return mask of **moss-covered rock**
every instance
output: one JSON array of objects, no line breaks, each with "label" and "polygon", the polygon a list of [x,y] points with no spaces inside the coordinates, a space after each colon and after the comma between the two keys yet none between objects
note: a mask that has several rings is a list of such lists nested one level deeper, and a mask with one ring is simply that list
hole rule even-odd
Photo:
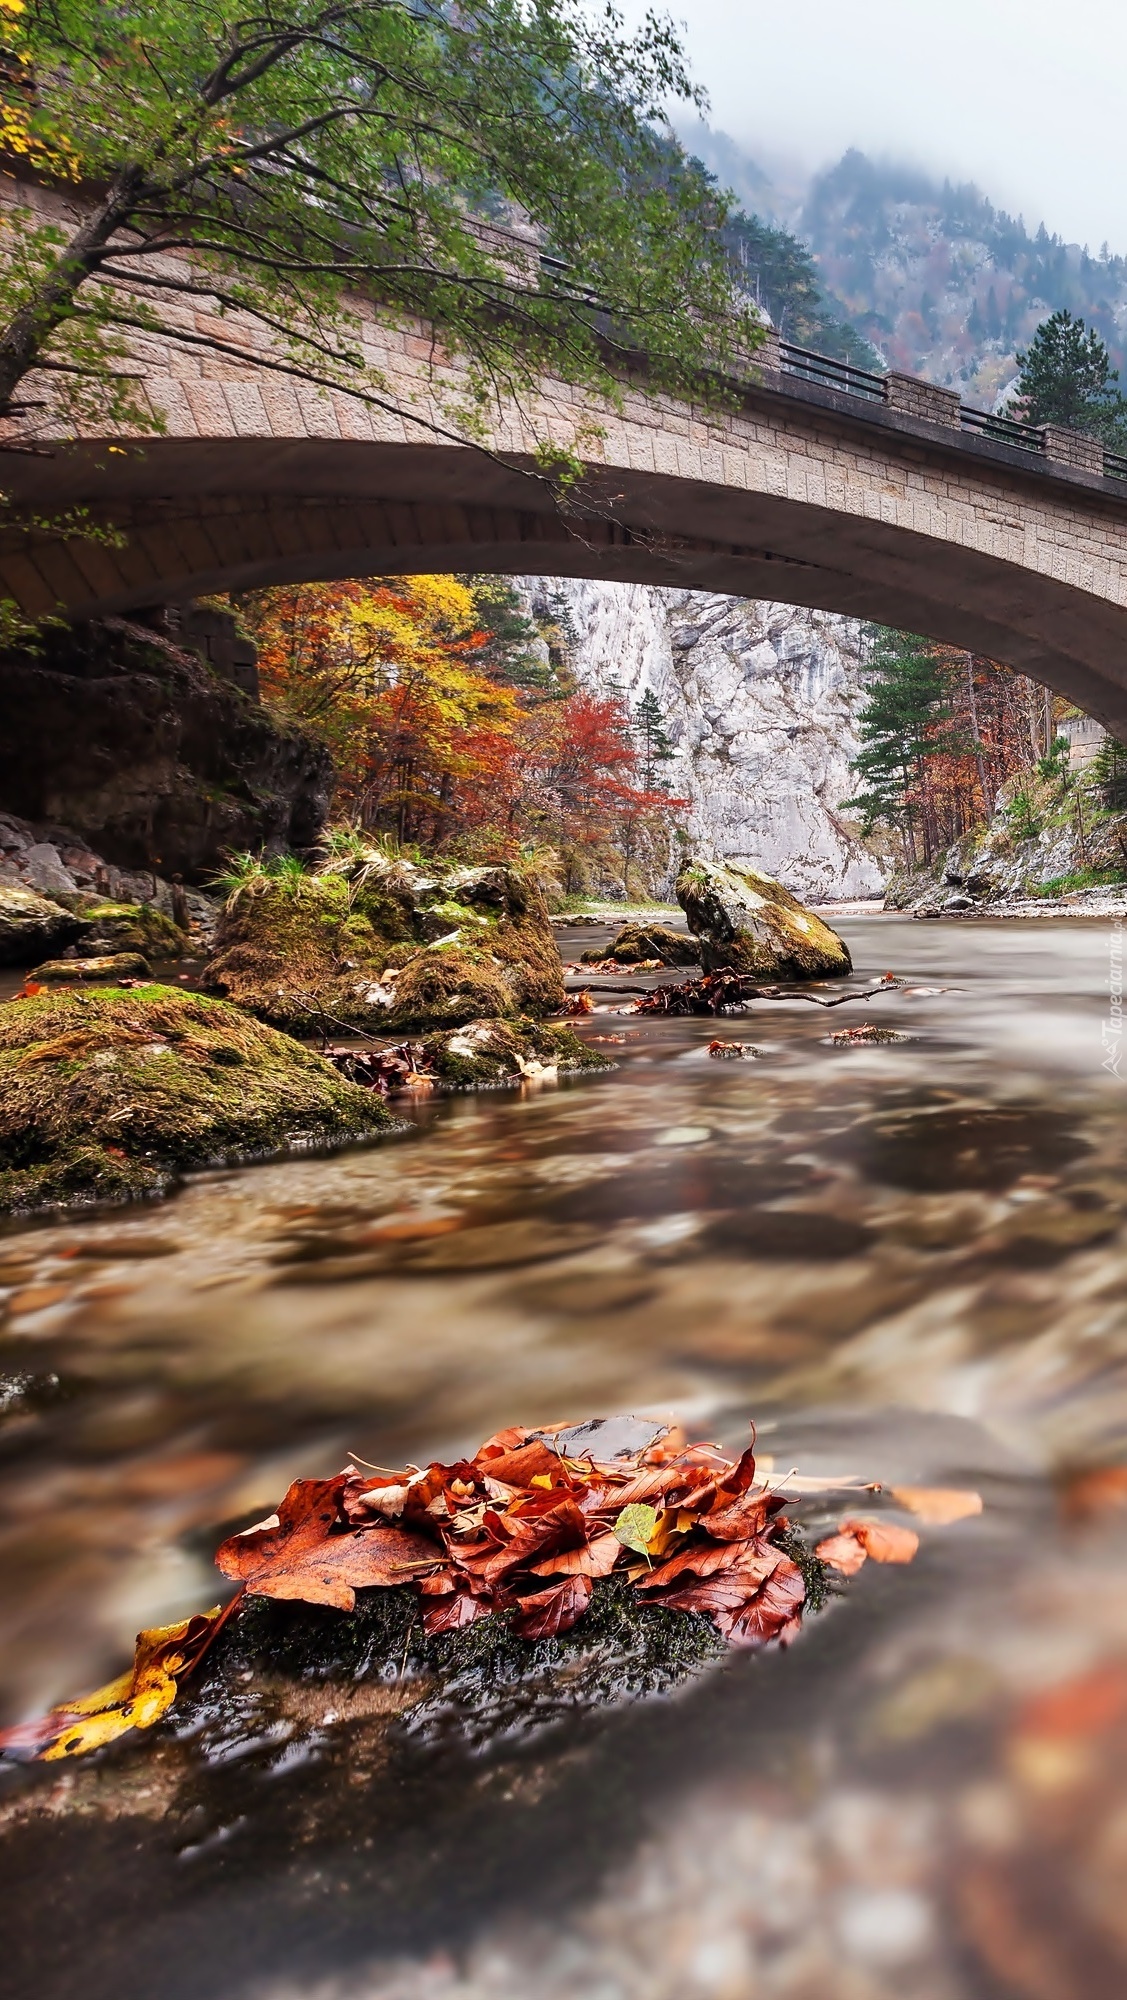
[{"label": "moss-covered rock", "polygon": [[165,1193],[186,1170],[281,1155],[291,1150],[333,1146],[395,1128],[378,1095],[346,1081],[322,1058],[222,1001],[155,984],[133,988],[63,989],[0,1005],[0,1210],[24,1212]]},{"label": "moss-covered rock", "polygon": [[111,984],[124,979],[152,979],[152,970],[146,959],[139,953],[124,951],[114,954],[85,958],[50,960],[32,970],[31,978],[42,983],[93,982]]},{"label": "moss-covered rock", "polygon": [[597,1050],[588,1047],[573,1031],[563,1025],[538,1023],[528,1018],[476,1020],[453,1030],[426,1035],[422,1040],[426,1069],[447,1086],[467,1088],[557,1073],[593,1072],[615,1067],[612,1061]]},{"label": "moss-covered rock", "polygon": [[81,927],[77,941],[87,955],[133,952],[155,960],[176,960],[188,949],[188,936],[168,916],[151,904],[135,904],[85,900],[80,911]]},{"label": "moss-covered rock", "polygon": [[51,952],[61,950],[76,940],[81,930],[81,920],[57,903],[27,888],[0,882],[0,965],[21,967],[34,965]]},{"label": "moss-covered rock", "polygon": [[326,1020],[367,1032],[463,1023],[478,1017],[552,1013],[564,1003],[562,969],[541,891],[512,866],[464,868],[438,863],[424,867],[370,848],[311,873],[297,869],[251,874],[229,899],[204,976],[204,984],[265,1020],[300,1031]]},{"label": "moss-covered rock", "polygon": [[841,976],[852,971],[850,952],[840,937],[777,882],[752,870],[699,861],[685,865],[676,883],[676,896],[699,943],[701,960],[706,972],[728,968],[748,976],[789,980]]},{"label": "moss-covered rock", "polygon": [[622,927],[607,953],[595,948],[582,954],[583,962],[599,963],[607,956],[626,966],[655,961],[664,966],[684,966],[699,963],[699,948],[694,938],[659,924],[643,925],[629,921]]}]

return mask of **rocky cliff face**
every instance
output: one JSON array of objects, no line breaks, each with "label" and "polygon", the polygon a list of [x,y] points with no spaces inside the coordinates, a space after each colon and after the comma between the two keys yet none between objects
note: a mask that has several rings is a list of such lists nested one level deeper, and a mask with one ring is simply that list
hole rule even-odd
[{"label": "rocky cliff face", "polygon": [[804,901],[880,895],[883,877],[878,863],[853,836],[840,806],[854,788],[849,763],[856,750],[855,721],[862,699],[859,624],[840,616],[725,596],[616,584],[548,579],[539,588],[540,601],[565,602],[573,626],[570,661],[583,683],[605,693],[620,689],[632,707],[648,686],[657,696],[677,755],[661,771],[668,790],[691,801],[685,820],[693,848],[708,858],[748,865],[782,881]]},{"label": "rocky cliff face", "polygon": [[203,659],[159,633],[119,618],[46,632],[39,653],[0,656],[0,808],[40,831],[39,842],[58,845],[51,827],[65,828],[64,839],[120,869],[180,873],[189,881],[206,880],[229,851],[244,848],[309,850],[318,838],[330,804],[331,768],[327,751],[295,730],[279,727],[247,693]]}]

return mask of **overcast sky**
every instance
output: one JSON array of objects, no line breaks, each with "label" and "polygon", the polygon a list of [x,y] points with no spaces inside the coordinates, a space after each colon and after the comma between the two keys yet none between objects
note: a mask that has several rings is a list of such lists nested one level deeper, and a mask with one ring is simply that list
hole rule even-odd
[{"label": "overcast sky", "polygon": [[[709,121],[752,151],[786,156],[811,168],[828,164],[851,144],[872,155],[909,161],[957,180],[974,180],[996,204],[1096,251],[1106,238],[1114,251],[1127,254],[1127,5],[1118,0],[928,0],[868,0],[862,5],[820,0],[658,0],[681,26],[695,76],[706,85],[713,105]],[[630,24],[645,12],[644,0],[618,0]]]}]

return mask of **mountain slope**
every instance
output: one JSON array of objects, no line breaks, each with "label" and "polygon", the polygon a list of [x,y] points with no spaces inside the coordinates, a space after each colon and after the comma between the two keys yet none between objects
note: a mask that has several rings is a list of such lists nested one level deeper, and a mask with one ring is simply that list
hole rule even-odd
[{"label": "mountain slope", "polygon": [[1127,258],[1065,242],[1041,224],[1033,234],[970,184],[941,183],[912,168],[872,161],[856,149],[806,182],[779,186],[729,137],[695,125],[684,140],[722,182],[733,187],[746,208],[772,224],[790,229],[811,252],[824,295],[836,315],[876,348],[888,365],[957,388],[967,402],[991,408],[1017,373],[1016,355],[1050,313],[1064,306],[1098,329],[1119,368],[1127,367]]}]

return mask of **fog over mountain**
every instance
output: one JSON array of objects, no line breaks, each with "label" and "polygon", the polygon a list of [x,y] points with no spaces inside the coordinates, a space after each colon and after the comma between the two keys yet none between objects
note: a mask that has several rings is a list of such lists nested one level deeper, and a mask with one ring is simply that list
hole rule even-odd
[{"label": "fog over mountain", "polygon": [[1096,253],[1000,209],[974,184],[936,180],[915,168],[877,161],[852,148],[835,165],[809,176],[772,172],[725,133],[699,122],[682,130],[683,143],[738,197],[744,209],[794,236],[811,251],[827,305],[878,352],[885,364],[959,389],[965,401],[990,408],[1017,373],[1017,356],[1044,317],[1064,306],[1098,329],[1121,371],[1127,366],[1127,260],[1104,245]]}]

